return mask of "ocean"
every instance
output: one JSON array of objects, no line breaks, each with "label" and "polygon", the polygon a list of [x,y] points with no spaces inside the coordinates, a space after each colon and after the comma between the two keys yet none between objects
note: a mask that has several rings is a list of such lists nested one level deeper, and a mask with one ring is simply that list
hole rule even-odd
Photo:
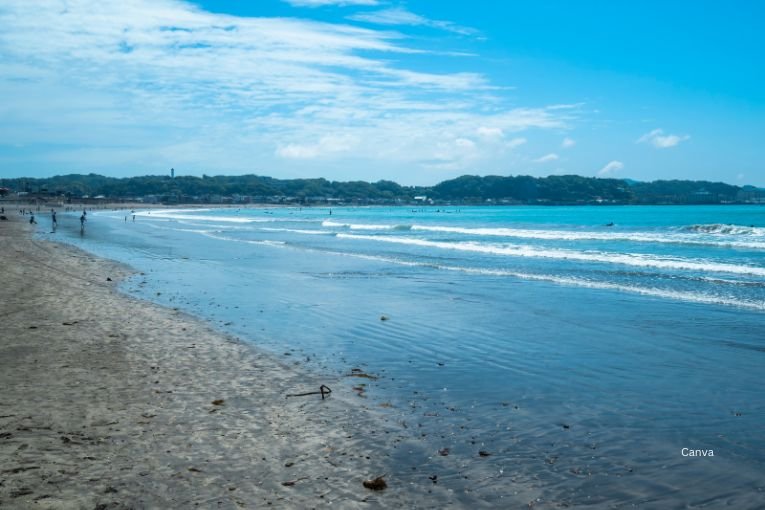
[{"label": "ocean", "polygon": [[[130,265],[142,272],[122,284],[124,292],[198,315],[221,329],[306,370],[335,375],[361,371],[375,378],[350,377],[342,390],[423,445],[428,457],[397,453],[398,464],[451,485],[466,505],[473,499],[497,506],[504,498],[529,498],[531,503],[624,507],[765,508],[765,300],[765,206],[614,206],[402,207],[221,208],[136,211],[136,221],[126,211],[91,211],[83,234],[76,215],[60,215],[58,232],[48,235],[47,218],[38,218],[41,234]],[[691,451],[713,452],[713,456],[687,455]]]}]

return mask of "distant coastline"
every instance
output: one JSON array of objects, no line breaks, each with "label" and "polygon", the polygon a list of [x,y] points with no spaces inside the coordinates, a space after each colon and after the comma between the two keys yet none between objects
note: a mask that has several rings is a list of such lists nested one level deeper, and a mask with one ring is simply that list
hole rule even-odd
[{"label": "distant coastline", "polygon": [[115,178],[92,174],[74,174],[43,178],[24,178],[0,179],[0,202],[20,202],[41,204],[86,204],[95,205],[115,203],[178,205],[199,204],[277,204],[315,206],[373,205],[660,205],[765,204],[765,188],[732,185],[720,182],[680,180],[663,180],[644,182],[627,179],[611,179],[568,175],[541,177],[521,176],[476,176],[466,175],[431,186],[403,186],[395,182],[382,180],[373,183],[362,181],[330,181],[322,178],[286,180],[254,175],[228,176],[150,176]]}]

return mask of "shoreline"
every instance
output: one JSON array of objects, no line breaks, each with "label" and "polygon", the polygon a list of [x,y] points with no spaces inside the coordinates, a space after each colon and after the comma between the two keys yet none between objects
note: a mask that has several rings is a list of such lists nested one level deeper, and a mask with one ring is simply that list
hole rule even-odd
[{"label": "shoreline", "polygon": [[[286,399],[284,395],[314,391],[322,384],[341,386],[336,379],[323,380],[282,363],[184,313],[128,296],[116,290],[117,284],[132,273],[131,269],[60,243],[33,239],[30,227],[16,217],[0,222],[0,253],[5,271],[0,293],[3,323],[0,335],[0,457],[0,506],[46,508],[250,508],[272,505],[279,507],[356,507],[365,503],[383,507],[441,507],[458,504],[456,495],[442,484],[432,484],[423,473],[412,474],[408,466],[394,465],[393,456],[418,447],[406,434],[338,394],[322,401],[318,395]],[[361,482],[384,474],[389,488],[379,492],[366,489]]]}]

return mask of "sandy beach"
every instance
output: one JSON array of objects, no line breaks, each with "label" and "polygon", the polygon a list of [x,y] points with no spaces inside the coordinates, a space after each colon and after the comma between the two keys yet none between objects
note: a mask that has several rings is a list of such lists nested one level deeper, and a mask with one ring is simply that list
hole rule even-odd
[{"label": "sandy beach", "polygon": [[[63,245],[34,239],[24,218],[13,215],[0,223],[2,278],[0,291],[0,508],[75,509],[325,507],[444,507],[455,497],[443,485],[431,483],[423,473],[415,478],[392,465],[393,448],[406,449],[406,438],[343,395],[285,398],[287,394],[316,391],[322,383],[332,387],[339,380],[319,380],[220,333],[192,317],[120,294],[114,286],[132,270]],[[384,474],[389,488],[379,492],[365,488],[361,482]]]}]

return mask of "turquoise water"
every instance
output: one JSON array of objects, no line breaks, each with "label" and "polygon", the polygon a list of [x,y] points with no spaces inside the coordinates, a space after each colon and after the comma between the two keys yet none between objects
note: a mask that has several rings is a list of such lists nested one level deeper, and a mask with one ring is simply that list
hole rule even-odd
[{"label": "turquoise water", "polygon": [[[380,379],[366,380],[361,392],[356,378],[343,388],[425,445],[432,455],[421,459],[398,452],[397,462],[419,476],[436,475],[467,503],[474,500],[494,505],[505,498],[533,496],[543,503],[660,507],[674,506],[755,508],[765,505],[765,398],[760,386],[765,364],[765,208],[754,206],[646,206],[638,207],[565,207],[331,208],[231,209],[138,212],[135,223],[122,212],[94,212],[82,237],[75,217],[63,218],[57,236],[98,254],[126,262],[147,274],[126,282],[125,291],[192,312],[272,353],[314,371],[341,374],[359,367]],[[681,449],[713,450],[715,457],[684,457]]]}]

